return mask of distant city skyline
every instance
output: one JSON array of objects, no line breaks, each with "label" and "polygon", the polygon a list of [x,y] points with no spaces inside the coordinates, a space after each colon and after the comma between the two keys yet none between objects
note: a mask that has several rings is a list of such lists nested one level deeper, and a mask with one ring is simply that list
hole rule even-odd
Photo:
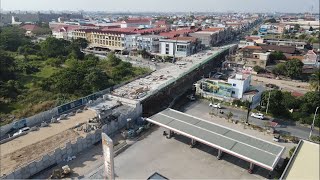
[{"label": "distant city skyline", "polygon": [[128,11],[133,12],[189,12],[231,12],[279,12],[302,13],[306,12],[319,13],[319,0],[198,0],[194,1],[180,0],[134,0],[136,1],[128,0],[1,0],[1,9],[5,11],[21,10],[24,11],[47,11],[45,10],[61,11],[65,10],[72,11],[77,11],[81,10],[88,11],[120,11],[124,12]]}]

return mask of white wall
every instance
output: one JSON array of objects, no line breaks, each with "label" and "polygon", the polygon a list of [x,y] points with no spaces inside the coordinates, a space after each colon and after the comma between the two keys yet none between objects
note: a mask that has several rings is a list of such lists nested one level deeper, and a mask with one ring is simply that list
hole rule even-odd
[{"label": "white wall", "polygon": [[248,78],[244,80],[235,78],[230,78],[228,79],[228,83],[232,84],[232,86],[234,89],[235,94],[232,94],[232,97],[240,99],[243,97],[243,93],[249,89],[251,80],[251,76],[248,77]]}]

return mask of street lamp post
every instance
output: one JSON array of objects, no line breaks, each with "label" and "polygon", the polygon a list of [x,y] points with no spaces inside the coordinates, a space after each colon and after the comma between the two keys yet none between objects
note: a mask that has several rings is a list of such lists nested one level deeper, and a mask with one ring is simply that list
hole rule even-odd
[{"label": "street lamp post", "polygon": [[310,134],[309,135],[309,139],[311,139],[312,133],[314,126],[314,124],[317,113],[319,106],[318,106],[315,111],[314,117],[313,120],[311,127]]}]

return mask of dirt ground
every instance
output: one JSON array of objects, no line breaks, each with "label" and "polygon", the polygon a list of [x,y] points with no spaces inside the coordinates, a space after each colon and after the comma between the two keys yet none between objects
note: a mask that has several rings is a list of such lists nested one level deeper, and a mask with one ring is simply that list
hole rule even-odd
[{"label": "dirt ground", "polygon": [[82,135],[72,129],[79,124],[86,122],[91,118],[92,118],[96,115],[95,111],[91,110],[87,110],[82,113],[80,113],[65,120],[61,120],[60,123],[54,123],[47,127],[43,127],[36,131],[32,131],[25,135],[12,140],[6,143],[0,145],[0,157],[1,167],[0,169],[2,174],[7,173],[11,171],[15,168],[38,158],[48,153],[58,147],[63,147],[68,141],[74,141],[78,137]]},{"label": "dirt ground", "polygon": [[66,120],[62,120],[58,123],[53,123],[48,127],[43,127],[41,128],[37,131],[30,132],[27,134],[0,145],[0,151],[1,157],[7,154],[12,153],[22,148],[46,139],[50,137],[58,134],[66,130],[71,129],[77,125],[88,121],[89,119],[94,117],[96,113],[91,110],[87,110],[82,113],[73,116]]},{"label": "dirt ground", "polygon": [[72,130],[67,130],[65,131],[60,133],[41,141],[24,147],[18,150],[0,157],[1,161],[1,172],[2,174],[6,174],[12,170],[26,163],[37,159],[41,157],[51,151],[52,151],[58,147],[63,147],[67,142],[76,140],[76,138],[80,136],[79,135],[76,131]]},{"label": "dirt ground", "polygon": [[278,86],[283,90],[289,91],[291,92],[293,91],[298,92],[304,94],[309,91],[309,84],[305,82],[296,82],[292,81],[280,80],[272,79],[263,77],[255,76],[253,74],[252,78],[252,82],[254,85],[259,84],[274,84]]}]

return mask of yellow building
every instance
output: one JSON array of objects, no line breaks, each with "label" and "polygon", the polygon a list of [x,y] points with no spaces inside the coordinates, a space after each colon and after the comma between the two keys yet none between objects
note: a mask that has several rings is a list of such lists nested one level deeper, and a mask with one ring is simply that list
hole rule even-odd
[{"label": "yellow building", "polygon": [[74,31],[74,33],[73,37],[76,39],[80,38],[84,38],[87,39],[90,44],[90,47],[105,48],[109,49],[110,50],[121,50],[125,49],[125,44],[124,40],[126,35],[134,34],[132,33],[126,32],[112,31],[93,30],[91,29],[84,29],[82,30],[78,30]]}]

